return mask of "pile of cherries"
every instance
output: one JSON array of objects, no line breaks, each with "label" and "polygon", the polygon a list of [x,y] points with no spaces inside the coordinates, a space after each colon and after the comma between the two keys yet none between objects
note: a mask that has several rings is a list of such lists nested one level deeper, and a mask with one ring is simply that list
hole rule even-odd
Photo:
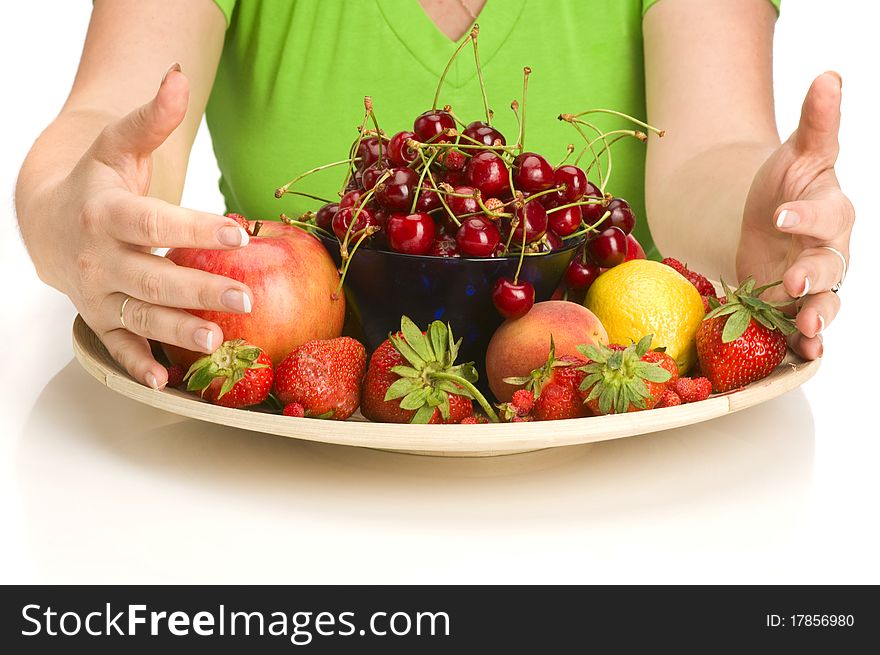
[{"label": "pile of cherries", "polygon": [[[390,137],[378,127],[370,98],[365,99],[366,114],[348,159],[336,163],[347,166],[339,201],[326,203],[315,213],[308,213],[293,223],[304,223],[338,239],[345,273],[347,261],[360,246],[419,256],[485,258],[518,256],[520,261],[515,277],[497,279],[493,292],[494,305],[504,317],[515,318],[526,314],[535,302],[535,290],[529,282],[518,278],[524,256],[558,250],[574,239],[585,239],[566,272],[565,285],[574,292],[584,291],[601,272],[626,260],[629,237],[636,219],[627,201],[604,194],[578,165],[561,163],[555,167],[542,155],[524,150],[525,110],[521,122],[516,100],[512,104],[519,128],[516,143],[509,145],[504,135],[490,123],[493,115],[486,103],[486,119],[464,124],[449,107],[433,108],[415,117],[412,130],[398,131]],[[276,191],[276,197],[282,196],[299,177]],[[530,69],[524,69],[523,108]],[[476,31],[471,37],[476,49]]]}]

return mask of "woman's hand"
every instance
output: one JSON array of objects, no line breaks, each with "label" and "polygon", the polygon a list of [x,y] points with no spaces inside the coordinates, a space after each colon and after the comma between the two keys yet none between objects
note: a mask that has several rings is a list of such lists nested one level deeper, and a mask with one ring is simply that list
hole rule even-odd
[{"label": "woman's hand", "polygon": [[247,246],[248,235],[233,219],[186,209],[146,196],[151,182],[152,154],[182,122],[187,108],[189,88],[187,80],[176,65],[166,74],[154,99],[113,124],[107,125],[65,179],[42,188],[26,209],[35,226],[25,238],[41,278],[69,296],[88,325],[95,331],[113,357],[136,379],[158,390],[167,383],[166,369],[153,358],[147,339],[154,339],[204,353],[211,352],[224,340],[220,328],[183,310],[202,309],[247,313],[251,307],[250,289],[235,280],[177,266],[165,258],[151,254],[151,248],[178,247],[229,249]]},{"label": "woman's hand", "polygon": [[821,357],[823,349],[820,333],[834,320],[840,308],[840,298],[830,290],[843,280],[849,260],[849,242],[855,214],[852,204],[840,189],[834,170],[839,148],[838,135],[840,120],[841,81],[838,74],[829,72],[818,77],[811,86],[805,99],[798,129],[766,161],[754,177],[745,205],[736,265],[740,279],[751,274],[762,283],[782,279],[783,284],[775,299],[795,298],[799,307],[796,322],[799,331],[789,338],[790,346],[807,359]]}]

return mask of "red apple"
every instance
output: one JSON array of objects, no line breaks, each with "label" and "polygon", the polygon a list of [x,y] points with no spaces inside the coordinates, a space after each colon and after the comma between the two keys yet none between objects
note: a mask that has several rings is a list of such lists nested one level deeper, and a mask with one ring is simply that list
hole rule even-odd
[{"label": "red apple", "polygon": [[[224,340],[241,338],[262,348],[276,365],[295,348],[311,340],[336,338],[341,335],[345,314],[344,294],[335,294],[340,278],[331,257],[317,238],[299,228],[275,222],[265,222],[244,248],[229,251],[180,248],[169,250],[167,257],[176,264],[225,276],[247,284],[252,293],[253,309],[248,315],[214,311],[188,310],[197,316],[216,323],[222,329]],[[188,368],[201,354],[163,343],[163,348],[172,363]]]},{"label": "red apple", "polygon": [[627,234],[627,252],[624,261],[629,261],[635,259],[646,259],[646,254],[643,248],[632,234]]}]

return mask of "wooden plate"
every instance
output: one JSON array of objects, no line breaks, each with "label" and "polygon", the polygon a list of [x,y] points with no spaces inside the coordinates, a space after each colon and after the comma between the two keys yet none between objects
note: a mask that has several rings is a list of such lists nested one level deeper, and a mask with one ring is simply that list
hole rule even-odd
[{"label": "wooden plate", "polygon": [[73,324],[73,345],[76,358],[88,372],[103,384],[124,396],[157,408],[191,418],[281,436],[314,441],[437,456],[493,456],[628,437],[692,424],[722,416],[770,400],[799,386],[814,375],[819,367],[819,360],[804,362],[789,352],[784,362],[767,378],[735,392],[715,396],[698,403],[629,414],[545,422],[477,425],[420,425],[371,423],[359,415],[345,422],[288,417],[260,412],[231,409],[212,405],[191,394],[172,389],[157,392],[133,380],[112,358],[79,315]]}]

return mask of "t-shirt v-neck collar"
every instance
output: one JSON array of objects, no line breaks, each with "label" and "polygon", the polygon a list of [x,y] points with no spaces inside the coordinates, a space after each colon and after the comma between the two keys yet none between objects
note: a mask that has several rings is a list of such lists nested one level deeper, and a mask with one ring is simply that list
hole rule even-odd
[{"label": "t-shirt v-neck collar", "polygon": [[[454,42],[443,33],[415,0],[404,2],[397,0],[375,0],[380,12],[391,31],[417,61],[439,79],[449,57],[438,57],[436,52],[447,52],[449,56],[467,35]],[[477,19],[480,25],[479,48],[481,63],[488,64],[508,38],[522,14],[526,0],[487,0]],[[471,64],[463,69],[464,75],[450,75],[445,83],[453,87],[466,86],[476,76],[472,52],[461,52],[459,60],[465,59]]]}]

